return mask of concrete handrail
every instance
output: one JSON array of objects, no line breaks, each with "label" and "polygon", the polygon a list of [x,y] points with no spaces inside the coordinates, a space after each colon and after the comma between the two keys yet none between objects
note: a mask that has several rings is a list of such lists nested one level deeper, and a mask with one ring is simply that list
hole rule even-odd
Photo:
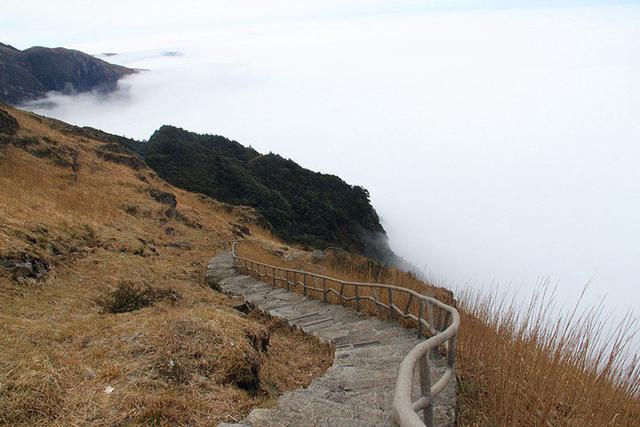
[{"label": "concrete handrail", "polygon": [[[332,294],[344,302],[354,301],[356,310],[360,310],[360,301],[370,301],[377,307],[383,308],[391,320],[397,316],[417,322],[419,335],[423,337],[423,330],[429,331],[433,335],[419,344],[410,351],[401,363],[396,384],[392,407],[392,419],[395,424],[402,427],[426,426],[431,427],[433,423],[433,400],[455,376],[456,343],[460,320],[458,310],[434,298],[423,295],[413,290],[390,285],[347,281],[306,271],[291,269],[275,266],[238,256],[236,249],[238,242],[232,242],[231,248],[235,269],[255,272],[261,278],[269,278],[276,287],[278,281],[285,282],[288,290],[301,285],[304,296],[310,290],[322,293],[323,301],[327,302],[328,295]],[[447,364],[444,374],[434,383],[432,382],[429,355],[441,345],[444,345],[447,353]],[[374,291],[369,295],[361,295],[359,291],[364,288],[382,290],[386,290],[387,303],[382,302]],[[436,318],[432,307],[440,308],[446,314],[442,328],[435,328]],[[419,368],[420,396],[414,400],[413,394],[414,386],[413,381],[415,370]],[[402,309],[392,302],[395,293],[407,296],[407,301]],[[418,305],[417,315],[410,313],[414,298]],[[339,291],[327,287],[327,281],[340,285]],[[353,296],[345,296],[345,288],[354,288]],[[307,284],[309,277],[315,286]],[[429,317],[425,320],[425,308]],[[417,414],[422,410],[422,418]],[[298,280],[299,274],[304,280]]]}]

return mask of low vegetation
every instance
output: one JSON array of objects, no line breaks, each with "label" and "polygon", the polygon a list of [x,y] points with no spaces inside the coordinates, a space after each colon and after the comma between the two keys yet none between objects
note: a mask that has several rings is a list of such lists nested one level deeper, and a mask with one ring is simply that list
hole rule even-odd
[{"label": "low vegetation", "polygon": [[122,313],[134,311],[143,308],[148,307],[159,301],[166,300],[175,302],[181,299],[180,293],[173,289],[159,289],[148,286],[146,287],[141,287],[129,282],[121,282],[114,291],[110,292],[104,297],[97,300],[98,305],[102,307],[104,312],[113,313]]},{"label": "low vegetation", "polygon": [[233,309],[242,302],[211,289],[203,280],[207,260],[225,248],[239,225],[258,237],[263,231],[256,224],[257,215],[251,209],[231,206],[169,186],[142,164],[128,160],[126,151],[111,157],[99,155],[109,143],[69,129],[59,132],[59,123],[3,106],[5,124],[0,127],[0,340],[0,425],[215,425],[220,421],[237,421],[257,406],[271,406],[282,392],[306,386],[334,361],[331,347],[258,313]]},{"label": "low vegetation", "polygon": [[[461,426],[640,426],[640,362],[631,343],[638,330],[638,323],[630,315],[618,324],[609,323],[602,307],[578,308],[562,316],[548,287],[542,287],[527,305],[519,305],[498,295],[465,289],[454,299],[446,290],[421,282],[415,275],[383,267],[361,257],[334,249],[319,254],[281,246],[276,241],[244,241],[238,245],[239,255],[272,265],[308,271],[352,281],[384,283],[410,288],[457,306],[461,316],[457,357],[459,420]],[[387,312],[368,306],[370,313],[385,317]],[[309,292],[312,297],[321,298],[318,292]],[[386,302],[385,295],[380,295],[381,301]],[[270,283],[271,277],[262,277]],[[328,286],[338,286],[330,281]]]},{"label": "low vegetation", "polygon": [[176,186],[195,192],[205,194],[215,199],[236,205],[252,206],[263,217],[264,221],[281,240],[318,247],[334,245],[382,259],[392,256],[377,214],[370,202],[367,190],[361,187],[349,185],[336,176],[314,172],[304,168],[292,161],[272,153],[265,155],[221,136],[196,134],[171,126],[163,126],[153,134],[148,143],[130,146],[143,154],[147,163],[164,179]]}]

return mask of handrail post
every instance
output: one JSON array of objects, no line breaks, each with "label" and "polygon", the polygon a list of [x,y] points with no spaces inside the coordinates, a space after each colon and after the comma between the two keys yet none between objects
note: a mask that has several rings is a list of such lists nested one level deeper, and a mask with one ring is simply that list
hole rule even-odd
[{"label": "handrail post", "polygon": [[389,319],[394,319],[395,315],[393,307],[393,296],[392,289],[388,288],[387,291],[388,295],[389,315]]},{"label": "handrail post", "polygon": [[276,278],[275,267],[272,267],[273,282],[273,286],[275,289],[276,285]]},{"label": "handrail post", "polygon": [[360,311],[360,303],[359,290],[359,286],[357,285],[355,285],[355,299],[356,311]]},{"label": "handrail post", "polygon": [[326,278],[323,278],[323,302],[326,303],[327,303],[327,287]]},{"label": "handrail post", "polygon": [[455,335],[450,338],[448,348],[447,362],[449,367],[453,370],[455,368],[456,356],[457,339],[457,335]]},{"label": "handrail post", "polygon": [[418,317],[418,336],[422,338],[423,336],[423,326],[422,321],[424,318],[424,308],[425,304],[423,299],[421,299],[420,298],[417,319]]},{"label": "handrail post", "polygon": [[421,395],[428,398],[429,403],[423,410],[423,416],[424,422],[427,427],[432,427],[433,423],[433,397],[431,394],[431,372],[429,360],[426,354],[420,358],[419,367],[419,371]]},{"label": "handrail post", "polygon": [[307,275],[305,272],[303,275],[303,295],[306,296],[307,296]]}]

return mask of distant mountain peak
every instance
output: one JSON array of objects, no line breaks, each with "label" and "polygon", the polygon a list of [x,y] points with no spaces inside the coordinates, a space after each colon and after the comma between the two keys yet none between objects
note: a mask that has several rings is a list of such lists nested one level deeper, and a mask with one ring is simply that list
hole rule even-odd
[{"label": "distant mountain peak", "polygon": [[2,47],[10,49],[16,51],[18,51],[19,50],[14,47],[10,45],[2,43],[1,41],[0,43],[0,47]]},{"label": "distant mountain peak", "polygon": [[7,44],[0,43],[0,99],[11,104],[15,104],[44,97],[46,93],[51,91],[73,93],[78,93],[96,90],[103,92],[108,92],[117,89],[117,82],[123,77],[138,71],[123,66],[112,64],[80,51],[60,47],[54,48],[35,46],[21,51]]}]

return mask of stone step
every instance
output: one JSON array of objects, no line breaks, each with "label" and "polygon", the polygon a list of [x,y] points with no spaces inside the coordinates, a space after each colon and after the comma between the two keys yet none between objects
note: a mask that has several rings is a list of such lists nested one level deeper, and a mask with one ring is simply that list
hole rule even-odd
[{"label": "stone step", "polygon": [[[277,407],[271,409],[255,408],[245,419],[238,423],[219,424],[224,427],[335,426],[357,427],[390,425],[394,389],[400,362],[423,338],[418,337],[416,331],[403,328],[396,322],[363,315],[341,305],[331,305],[296,292],[291,292],[280,286],[275,287],[247,276],[238,274],[233,269],[233,260],[230,254],[223,254],[211,260],[208,264],[207,277],[219,278],[221,289],[229,294],[240,295],[259,309],[333,345],[335,349],[334,363],[324,374],[313,381],[308,388],[287,392],[278,399]],[[434,421],[437,426],[453,425],[455,418],[455,382],[452,381],[436,400],[434,407]],[[445,362],[444,358],[435,354],[432,363],[432,378],[437,379],[444,370]],[[417,389],[419,383],[416,378],[414,382]]]}]

